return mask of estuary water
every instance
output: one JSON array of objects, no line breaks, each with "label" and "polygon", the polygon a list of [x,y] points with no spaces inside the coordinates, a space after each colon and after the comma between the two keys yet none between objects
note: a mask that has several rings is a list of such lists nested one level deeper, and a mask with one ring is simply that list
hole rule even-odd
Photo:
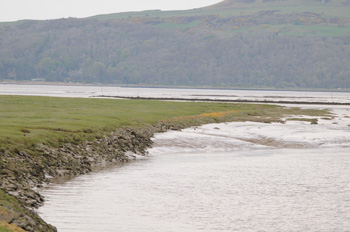
[{"label": "estuary water", "polygon": [[332,109],[336,116],[331,120],[319,119],[319,125],[312,125],[308,122],[294,122],[266,124],[251,122],[242,122],[215,124],[157,134],[154,138],[154,145],[147,156],[125,165],[78,177],[64,184],[51,185],[41,192],[47,198],[44,206],[39,209],[40,215],[48,222],[56,226],[60,232],[105,231],[143,232],[148,231],[180,232],[267,231],[349,231],[350,227],[350,123],[350,109],[346,107],[337,107]]},{"label": "estuary water", "polygon": [[[312,125],[308,122],[290,121],[285,124],[276,123],[268,124],[249,122],[242,122],[214,124],[157,134],[154,138],[154,146],[148,150],[149,154],[125,165],[111,168],[77,177],[63,184],[53,184],[41,190],[46,199],[44,206],[37,210],[43,219],[57,227],[59,232],[92,232],[101,231],[146,232],[151,231],[172,232],[275,231],[350,231],[350,106],[310,106],[298,105],[299,107],[330,108],[335,117],[330,118],[319,118],[317,125]],[[237,90],[171,89],[130,88],[98,86],[0,85],[0,95],[28,95],[70,97],[97,97],[101,95],[116,96],[208,99],[297,101],[350,103],[350,92],[257,91]]]},{"label": "estuary water", "polygon": [[281,101],[296,102],[303,102],[350,103],[350,92],[328,92],[306,91],[279,91],[257,90],[241,90],[219,89],[186,89],[164,88],[138,88],[124,87],[102,86],[83,86],[47,85],[26,85],[0,84],[0,95],[26,95],[41,96],[64,97],[85,97],[83,98],[104,96],[113,97],[127,97],[156,98],[172,98],[195,99],[235,100],[264,101],[273,101],[277,102]]}]

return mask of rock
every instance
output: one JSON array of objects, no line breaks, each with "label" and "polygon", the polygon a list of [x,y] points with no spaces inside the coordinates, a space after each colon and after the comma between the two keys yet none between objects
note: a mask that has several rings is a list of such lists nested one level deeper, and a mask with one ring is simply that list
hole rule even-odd
[{"label": "rock", "polygon": [[[152,144],[151,138],[155,132],[159,132],[161,127],[149,127],[142,129],[120,128],[110,134],[94,141],[84,141],[79,144],[65,144],[57,148],[39,144],[29,152],[22,151],[18,149],[15,156],[2,156],[2,167],[0,170],[0,185],[2,189],[9,193],[29,208],[36,208],[40,206],[44,200],[38,193],[31,189],[37,188],[49,183],[54,179],[65,177],[70,177],[90,172],[93,168],[102,167],[117,163],[123,163],[135,158],[134,154],[143,155],[146,153],[146,149]],[[20,216],[16,214],[6,219],[11,219],[13,223],[22,228],[29,231],[56,231],[54,228],[45,223],[36,215],[34,211],[30,211],[34,216],[27,214]],[[167,129],[166,125],[162,125],[162,128]],[[179,129],[175,125],[172,129]]]},{"label": "rock", "polygon": [[34,220],[28,216],[24,215],[22,215],[18,218],[17,218],[10,223],[13,224],[14,224],[21,228],[25,229],[27,231],[34,231],[35,225],[36,224]]},{"label": "rock", "polygon": [[7,192],[12,191],[16,191],[18,188],[18,186],[14,184],[10,184],[12,183],[5,185],[6,186],[2,188],[5,189]]}]

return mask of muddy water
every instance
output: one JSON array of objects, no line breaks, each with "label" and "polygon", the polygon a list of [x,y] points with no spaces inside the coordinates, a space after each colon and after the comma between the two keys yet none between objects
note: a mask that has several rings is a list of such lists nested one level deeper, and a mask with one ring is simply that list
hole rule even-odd
[{"label": "muddy water", "polygon": [[311,125],[307,122],[289,122],[285,124],[235,123],[206,125],[201,127],[187,129],[180,132],[169,132],[156,135],[154,147],[149,150],[149,156],[126,165],[79,177],[62,185],[53,185],[41,192],[46,196],[46,204],[38,210],[43,218],[57,227],[59,231],[126,231],[130,232],[159,231],[177,232],[182,231],[218,231],[350,231],[350,147],[349,108],[337,109],[337,117],[331,120],[319,120],[319,125]]},{"label": "muddy water", "polygon": [[156,98],[173,98],[196,99],[234,100],[265,101],[273,101],[277,102],[281,101],[296,102],[323,102],[350,103],[350,92],[337,92],[293,91],[278,91],[256,90],[230,90],[208,89],[188,89],[154,88],[135,88],[104,86],[76,86],[54,85],[24,85],[0,84],[0,95],[29,95],[44,96],[67,97],[95,97],[103,95],[105,96],[140,97],[147,98],[151,97]]}]

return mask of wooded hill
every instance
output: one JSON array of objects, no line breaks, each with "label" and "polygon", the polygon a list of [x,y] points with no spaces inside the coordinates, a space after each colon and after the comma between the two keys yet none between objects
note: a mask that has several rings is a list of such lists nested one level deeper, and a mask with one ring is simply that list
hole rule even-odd
[{"label": "wooded hill", "polygon": [[0,23],[0,81],[44,80],[54,82],[69,82],[166,86],[186,86],[250,88],[350,88],[350,0],[227,0],[218,4],[203,8],[185,11],[159,11],[159,10],[102,15],[81,19],[73,18],[43,21],[32,21],[28,20],[9,23]]}]

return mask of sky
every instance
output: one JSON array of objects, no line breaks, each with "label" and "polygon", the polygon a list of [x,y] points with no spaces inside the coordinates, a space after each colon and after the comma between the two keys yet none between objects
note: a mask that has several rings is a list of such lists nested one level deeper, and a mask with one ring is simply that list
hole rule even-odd
[{"label": "sky", "polygon": [[197,8],[214,4],[223,0],[1,0],[0,9],[0,22],[13,21],[24,19],[53,19],[73,17],[80,18],[102,14],[132,11],[152,10],[156,9],[165,10],[181,10]]}]

